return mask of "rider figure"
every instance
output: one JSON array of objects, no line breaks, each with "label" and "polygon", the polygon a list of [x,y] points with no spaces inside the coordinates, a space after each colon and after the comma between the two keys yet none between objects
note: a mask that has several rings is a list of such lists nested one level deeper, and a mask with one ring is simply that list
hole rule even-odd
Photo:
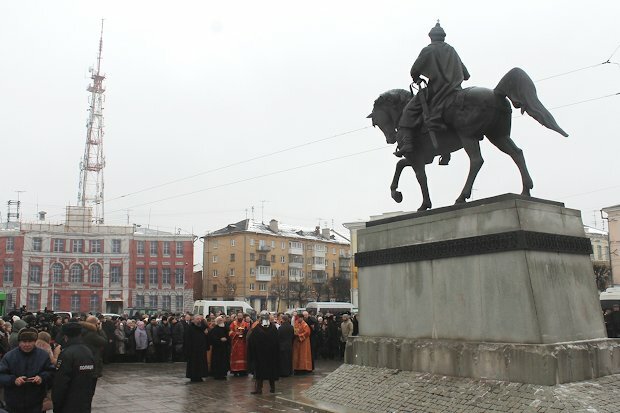
[{"label": "rider figure", "polygon": [[[470,77],[469,73],[454,48],[444,41],[446,34],[438,22],[429,32],[431,43],[423,49],[411,68],[410,74],[414,82],[419,84],[421,80],[419,76],[423,75],[429,79],[426,98],[429,110],[428,119],[424,119],[425,125],[429,130],[436,132],[448,129],[443,121],[442,116],[448,97],[461,88],[461,83]],[[397,138],[399,148],[394,154],[401,157],[404,152],[412,150],[414,136],[419,135],[423,120],[423,111],[419,92],[406,106],[399,123]],[[450,152],[441,153],[440,164],[447,165],[450,159]]]}]

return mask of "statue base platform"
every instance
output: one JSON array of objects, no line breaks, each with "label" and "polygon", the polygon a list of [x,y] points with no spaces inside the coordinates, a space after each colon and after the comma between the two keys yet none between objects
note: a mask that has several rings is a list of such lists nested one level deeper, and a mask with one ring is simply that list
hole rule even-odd
[{"label": "statue base platform", "polygon": [[465,204],[371,221],[357,233],[358,252],[355,257],[359,280],[360,336],[348,342],[346,363],[476,378],[489,378],[547,385],[587,379],[620,372],[620,356],[617,341],[607,339],[590,258],[591,244],[585,235],[579,211],[563,207],[562,203],[509,194]]}]

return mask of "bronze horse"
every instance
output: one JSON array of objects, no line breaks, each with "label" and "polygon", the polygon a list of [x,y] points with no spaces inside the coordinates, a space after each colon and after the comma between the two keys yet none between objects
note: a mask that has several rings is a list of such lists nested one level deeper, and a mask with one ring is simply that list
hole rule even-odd
[{"label": "bronze horse", "polygon": [[[521,108],[521,113],[526,112],[544,126],[563,135],[568,136],[558,125],[551,114],[538,99],[533,81],[522,69],[512,68],[500,81],[494,89],[473,87],[461,90],[454,94],[452,101],[446,108],[443,118],[448,127],[447,131],[437,133],[438,149],[433,146],[427,132],[415,138],[412,151],[404,154],[404,158],[398,161],[390,189],[392,198],[397,202],[402,202],[402,193],[397,191],[399,179],[403,168],[410,165],[414,170],[422,191],[423,201],[418,211],[432,208],[424,165],[432,163],[435,156],[464,149],[470,159],[470,167],[466,182],[455,203],[463,203],[470,197],[474,181],[484,161],[481,155],[479,142],[484,136],[499,149],[510,156],[516,164],[521,174],[523,187],[522,195],[530,196],[530,191],[533,187],[533,181],[528,171],[522,151],[510,137],[512,112],[508,98],[516,108]],[[404,108],[412,96],[411,92],[401,89],[386,91],[375,100],[372,113],[367,117],[372,119],[373,126],[379,126],[389,144],[395,143],[398,125]]]}]

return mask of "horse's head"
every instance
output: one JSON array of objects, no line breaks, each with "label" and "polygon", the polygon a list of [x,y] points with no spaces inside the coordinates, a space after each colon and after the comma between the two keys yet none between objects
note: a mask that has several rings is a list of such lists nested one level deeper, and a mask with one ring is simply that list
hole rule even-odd
[{"label": "horse's head", "polygon": [[403,110],[405,106],[411,98],[411,93],[403,89],[393,89],[382,94],[375,100],[372,113],[366,117],[372,119],[372,126],[378,126],[385,136],[387,144],[392,144],[396,142],[396,135],[399,121]]}]

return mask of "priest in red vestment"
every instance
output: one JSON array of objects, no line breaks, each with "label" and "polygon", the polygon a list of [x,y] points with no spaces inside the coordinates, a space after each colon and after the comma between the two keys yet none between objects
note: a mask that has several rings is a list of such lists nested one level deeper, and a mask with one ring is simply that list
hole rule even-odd
[{"label": "priest in red vestment", "polygon": [[246,344],[247,334],[250,328],[249,323],[245,322],[244,319],[243,313],[239,312],[236,319],[230,324],[229,336],[231,340],[230,371],[236,376],[243,376],[247,375],[247,348]]},{"label": "priest in red vestment", "polygon": [[293,357],[293,369],[296,374],[304,374],[313,371],[311,348],[310,338],[311,330],[307,323],[303,319],[302,317],[296,317],[294,323]]}]

